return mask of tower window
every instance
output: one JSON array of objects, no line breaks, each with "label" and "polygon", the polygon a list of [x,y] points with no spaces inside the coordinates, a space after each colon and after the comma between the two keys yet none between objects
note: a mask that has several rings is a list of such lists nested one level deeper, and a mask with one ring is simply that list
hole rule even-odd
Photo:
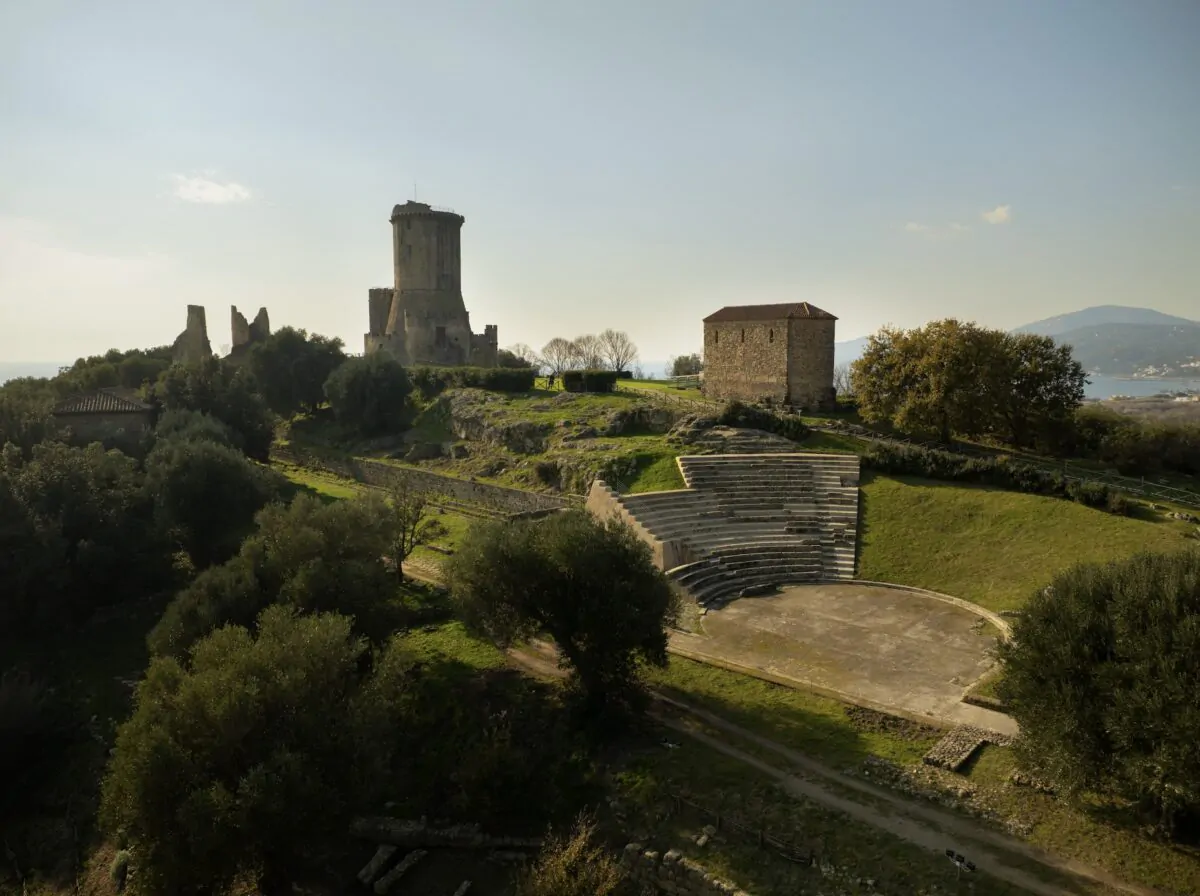
[{"label": "tower window", "polygon": [[447,343],[446,334],[446,328],[443,326],[438,326],[435,330],[435,347],[445,347]]},{"label": "tower window", "polygon": [[740,341],[744,343],[745,339],[745,331],[743,328],[740,332]]},{"label": "tower window", "polygon": [[768,330],[768,339],[769,343],[773,343],[774,337],[773,328]]},{"label": "tower window", "polygon": [[713,340],[715,345],[719,343],[719,331],[714,330],[713,334],[714,338]]}]

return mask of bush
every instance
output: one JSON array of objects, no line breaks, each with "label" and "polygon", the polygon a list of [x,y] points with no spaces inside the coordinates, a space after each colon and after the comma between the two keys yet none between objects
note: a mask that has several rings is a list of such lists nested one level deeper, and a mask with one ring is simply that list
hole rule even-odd
[{"label": "bush", "polygon": [[1170,555],[1142,554],[1118,563],[1079,565],[1058,575],[1049,587],[1033,595],[1013,627],[1013,640],[998,646],[1005,670],[997,692],[1021,726],[1018,756],[1024,766],[1068,791],[1093,791],[1123,797],[1146,812],[1163,833],[1170,833],[1179,818],[1200,816],[1200,715],[1194,686],[1200,675],[1200,550]]},{"label": "bush", "polygon": [[618,375],[618,371],[602,370],[571,370],[562,373],[562,381],[564,390],[569,392],[608,393],[615,391]]},{"label": "bush", "polygon": [[1088,407],[1077,412],[1067,448],[1074,454],[1109,463],[1122,474],[1137,476],[1153,475],[1163,471],[1192,475],[1200,474],[1200,426],[1193,424],[1159,423],[1142,420],[1104,408]]},{"label": "bush", "polygon": [[1008,490],[1068,499],[1084,505],[1121,515],[1129,515],[1133,505],[1127,498],[1105,484],[1089,480],[1068,482],[1060,474],[1047,471],[1029,464],[1015,462],[1005,457],[973,457],[911,445],[896,445],[881,443],[873,446],[862,458],[864,466],[881,472],[947,481],[978,483]]},{"label": "bush", "polygon": [[802,441],[810,431],[798,415],[778,412],[759,406],[746,404],[735,400],[729,402],[724,408],[717,421],[719,425],[762,430],[795,441]]},{"label": "bush", "polygon": [[517,896],[611,896],[618,891],[625,879],[624,873],[615,857],[598,842],[595,822],[580,817],[569,836],[552,838],[542,849],[533,865],[521,874],[515,892]]},{"label": "bush", "polygon": [[418,366],[409,369],[409,373],[414,386],[426,400],[450,388],[477,388],[498,392],[517,393],[530,392],[534,387],[537,371],[531,367],[499,367],[495,368]]}]

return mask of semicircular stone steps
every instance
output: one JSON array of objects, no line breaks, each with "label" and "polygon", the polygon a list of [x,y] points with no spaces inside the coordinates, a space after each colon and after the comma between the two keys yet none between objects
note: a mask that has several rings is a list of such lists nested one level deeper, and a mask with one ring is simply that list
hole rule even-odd
[{"label": "semicircular stone steps", "polygon": [[655,539],[685,543],[699,560],[668,570],[668,574],[705,606],[720,603],[751,587],[792,582],[847,579],[854,578],[858,517],[859,458],[854,455],[802,453],[740,454],[683,456],[677,460],[687,488],[681,490],[616,496],[625,510]]}]

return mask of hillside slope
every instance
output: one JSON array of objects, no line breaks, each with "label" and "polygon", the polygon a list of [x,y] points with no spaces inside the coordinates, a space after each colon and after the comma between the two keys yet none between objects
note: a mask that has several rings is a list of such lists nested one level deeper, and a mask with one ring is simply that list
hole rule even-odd
[{"label": "hillside slope", "polygon": [[1055,498],[908,478],[871,474],[864,477],[861,494],[862,533],[859,572],[860,578],[922,587],[954,595],[997,611],[1017,608],[1037,589],[1045,586],[1054,575],[1078,562],[1103,562],[1143,551],[1175,551],[1199,544],[1186,536],[1188,525],[1165,520],[1151,521],[1115,516]]}]

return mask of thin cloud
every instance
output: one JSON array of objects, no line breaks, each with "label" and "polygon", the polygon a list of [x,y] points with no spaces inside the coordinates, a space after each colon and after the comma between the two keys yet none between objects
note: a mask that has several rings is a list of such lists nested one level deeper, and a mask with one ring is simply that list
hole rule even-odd
[{"label": "thin cloud", "polygon": [[1011,205],[1000,205],[989,211],[986,211],[981,214],[982,219],[990,224],[1005,224],[1011,222]]},{"label": "thin cloud", "polygon": [[909,221],[903,227],[903,231],[932,239],[945,239],[954,237],[969,231],[970,227],[959,222],[953,222],[944,226],[935,226],[913,221]]},{"label": "thin cloud", "polygon": [[249,188],[235,182],[220,182],[208,176],[188,176],[176,174],[173,178],[175,182],[174,196],[188,202],[204,204],[227,204],[244,202],[252,198]]}]

